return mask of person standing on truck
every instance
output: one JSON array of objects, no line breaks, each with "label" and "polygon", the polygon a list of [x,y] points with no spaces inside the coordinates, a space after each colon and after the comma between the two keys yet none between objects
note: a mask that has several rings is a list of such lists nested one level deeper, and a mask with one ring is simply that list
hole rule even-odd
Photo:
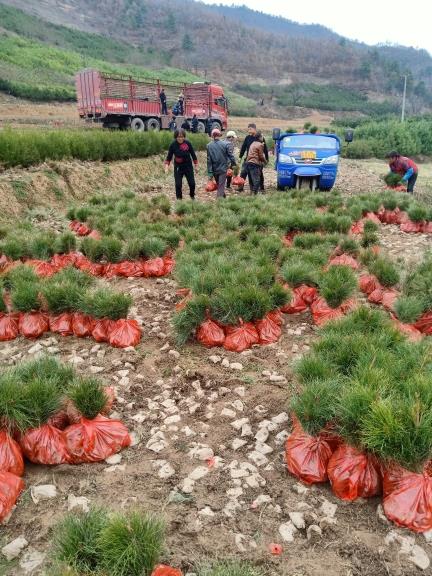
[{"label": "person standing on truck", "polygon": [[164,89],[162,88],[159,96],[161,104],[161,113],[162,115],[166,115],[168,114],[167,105],[167,98]]},{"label": "person standing on truck", "polygon": [[[239,156],[240,160],[246,155],[246,159],[251,145],[256,140],[257,130],[256,124],[250,123],[248,126],[248,135],[244,140],[240,152]],[[240,175],[245,180],[248,176],[247,168],[244,163]],[[264,138],[263,140],[264,148],[264,152],[267,163],[269,159],[268,149]],[[264,184],[264,178],[263,171],[261,171],[260,190],[264,192],[265,191]],[[243,191],[243,188],[239,188],[239,192]]]},{"label": "person standing on truck", "polygon": [[212,140],[207,146],[207,168],[209,180],[215,179],[218,187],[217,192],[217,199],[226,198],[225,189],[228,166],[236,166],[236,160],[227,142],[220,139],[222,135],[219,129],[213,129],[211,133]]},{"label": "person standing on truck", "polygon": [[182,187],[183,177],[186,177],[189,188],[189,193],[192,200],[195,198],[195,189],[196,187],[194,173],[194,165],[197,169],[198,164],[198,160],[193,147],[190,141],[186,139],[186,133],[184,129],[179,129],[174,132],[174,139],[169,148],[165,162],[165,172],[168,173],[169,167],[172,160],[174,157],[174,175],[176,195],[177,200],[182,200]]},{"label": "person standing on truck", "polygon": [[192,133],[198,133],[198,128],[199,122],[197,117],[195,113],[192,118],[191,123]]},{"label": "person standing on truck", "polygon": [[[264,150],[264,140],[263,136],[260,132],[256,132],[255,139],[251,144],[247,153],[246,163],[245,163],[251,189],[253,194],[257,195],[261,187],[262,170],[267,161]],[[261,193],[266,193],[263,189]]]},{"label": "person standing on truck", "polygon": [[178,97],[178,101],[179,115],[182,116],[183,116],[184,112],[184,95],[183,91],[181,91]]},{"label": "person standing on truck", "polygon": [[418,175],[418,168],[414,161],[407,157],[401,156],[399,152],[395,151],[392,151],[388,154],[390,171],[395,174],[402,176],[402,182],[407,183],[407,193],[414,194],[414,188]]},{"label": "person standing on truck", "polygon": [[[237,137],[236,132],[232,130],[231,130],[227,132],[225,140],[233,156],[234,156],[235,144]],[[231,185],[232,175],[227,175],[226,186],[227,190],[231,188]],[[229,167],[232,168],[232,166]]]}]

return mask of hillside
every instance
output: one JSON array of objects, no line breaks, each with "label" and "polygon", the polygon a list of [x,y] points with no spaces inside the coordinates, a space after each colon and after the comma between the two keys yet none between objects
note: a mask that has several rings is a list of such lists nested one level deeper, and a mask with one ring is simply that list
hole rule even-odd
[{"label": "hillside", "polygon": [[[4,0],[0,7],[0,88],[11,91],[11,83],[50,86],[50,97],[67,97],[73,93],[72,76],[78,68],[91,65],[105,70],[172,78],[207,78],[231,87],[249,100],[237,98],[243,113],[253,113],[256,102],[263,99],[266,105],[283,107],[298,106],[341,111],[357,111],[368,114],[395,112],[399,108],[403,74],[408,73],[409,110],[416,113],[431,107],[432,58],[424,51],[400,47],[370,47],[349,41],[318,25],[300,25],[285,19],[262,14],[243,7],[210,6],[190,0],[183,0],[180,5],[179,0],[99,0],[97,11],[89,0],[69,0],[68,5],[55,0]],[[22,8],[26,13],[6,5]]]}]

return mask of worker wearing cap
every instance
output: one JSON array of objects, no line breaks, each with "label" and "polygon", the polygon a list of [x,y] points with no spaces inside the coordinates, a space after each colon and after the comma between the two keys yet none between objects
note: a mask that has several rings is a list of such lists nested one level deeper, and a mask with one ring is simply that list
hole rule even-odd
[{"label": "worker wearing cap", "polygon": [[414,186],[416,182],[418,174],[418,168],[414,161],[407,157],[401,156],[398,151],[393,151],[388,154],[389,162],[389,166],[392,173],[402,175],[402,182],[407,183],[407,192],[413,194],[414,190]]},{"label": "worker wearing cap", "polygon": [[[230,149],[230,150],[234,157],[235,144],[237,139],[236,131],[231,130],[227,132],[226,136],[225,141]],[[231,175],[227,175],[226,184],[226,188],[229,189],[231,188],[232,173]],[[232,166],[229,167],[232,168]]]},{"label": "worker wearing cap", "polygon": [[222,135],[220,129],[213,129],[211,133],[212,140],[207,146],[207,168],[209,180],[215,179],[218,187],[217,192],[217,197],[218,199],[226,197],[225,188],[228,166],[236,166],[236,161],[230,145],[225,140],[221,140]]}]

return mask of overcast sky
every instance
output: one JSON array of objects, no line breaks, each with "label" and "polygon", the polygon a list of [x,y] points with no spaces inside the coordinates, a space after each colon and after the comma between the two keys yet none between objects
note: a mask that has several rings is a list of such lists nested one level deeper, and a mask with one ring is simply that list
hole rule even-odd
[{"label": "overcast sky", "polygon": [[292,2],[284,0],[204,0],[207,4],[246,5],[253,9],[287,18],[302,23],[318,23],[330,28],[336,32],[351,39],[359,40],[368,44],[373,44],[389,42],[426,49],[432,54],[432,36],[430,29],[432,18],[432,7],[429,0],[410,0],[406,2],[390,0],[307,0]]}]

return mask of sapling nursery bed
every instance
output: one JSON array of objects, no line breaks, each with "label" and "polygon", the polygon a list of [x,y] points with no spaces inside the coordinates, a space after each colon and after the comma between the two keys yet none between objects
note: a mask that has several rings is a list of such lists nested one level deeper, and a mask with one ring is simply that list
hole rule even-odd
[{"label": "sapling nursery bed", "polygon": [[24,458],[35,464],[52,465],[92,463],[102,461],[128,446],[131,441],[126,427],[119,421],[107,418],[114,400],[113,388],[104,388],[101,382],[94,378],[79,377],[72,368],[48,356],[22,363],[0,373],[0,521],[4,521],[10,514],[24,486]]}]

